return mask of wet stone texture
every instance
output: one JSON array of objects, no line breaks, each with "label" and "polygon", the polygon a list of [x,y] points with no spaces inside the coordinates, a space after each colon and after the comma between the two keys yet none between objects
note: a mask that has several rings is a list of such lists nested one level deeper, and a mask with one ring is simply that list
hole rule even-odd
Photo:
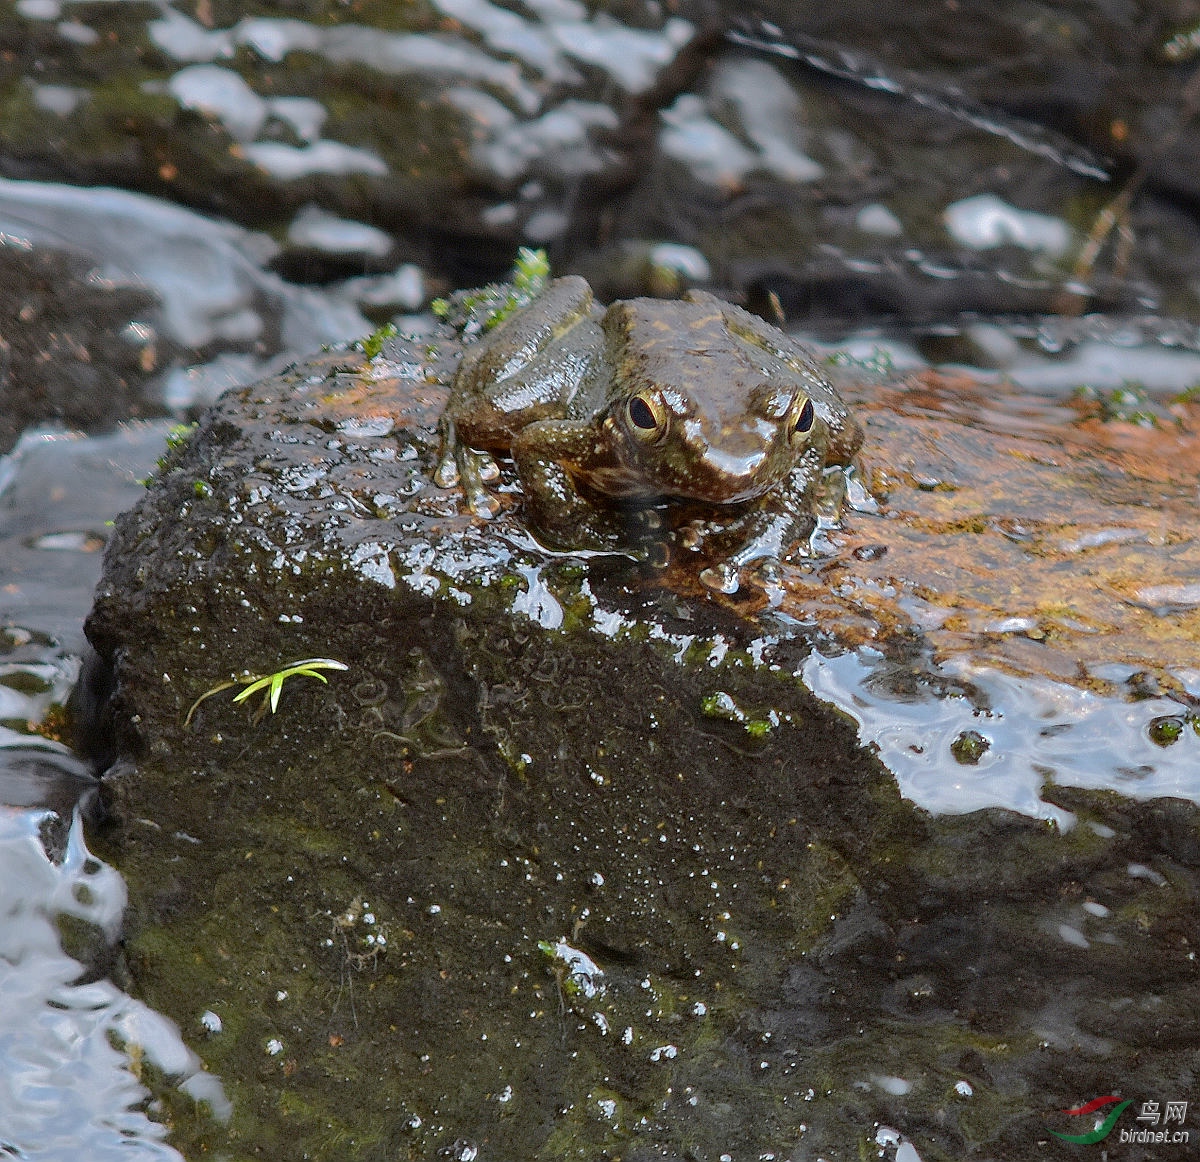
[{"label": "wet stone texture", "polygon": [[[186,444],[168,453],[144,501],[117,522],[87,633],[116,680],[110,711],[117,759],[105,779],[113,820],[100,846],[128,879],[131,901],[125,957],[131,989],[177,1022],[233,1101],[225,1124],[159,1077],[154,1109],[187,1157],[432,1158],[862,1158],[911,1140],[923,1160],[1077,1156],[1048,1131],[1078,1132],[1059,1111],[1106,1092],[1175,1101],[1194,1093],[1197,1057],[1196,917],[1200,840],[1189,804],[1051,789],[1080,822],[1069,832],[998,810],[935,819],[907,803],[843,715],[812,697],[796,676],[817,633],[857,640],[917,639],[902,584],[890,614],[844,606],[858,592],[880,592],[881,562],[934,562],[955,527],[946,500],[960,494],[929,480],[936,434],[918,407],[939,385],[861,385],[868,431],[865,473],[887,507],[828,533],[824,556],[788,570],[776,592],[749,581],[734,599],[705,593],[686,559],[658,575],[625,558],[548,555],[524,533],[511,483],[502,516],[485,524],[431,482],[435,423],[455,353],[393,343],[377,358],[336,351],[221,399]],[[265,674],[313,656],[344,661],[348,672],[288,679],[273,715],[222,691],[189,710],[206,689],[246,669]],[[969,613],[937,632],[967,639]],[[805,633],[781,616],[816,610]],[[1133,1144],[1122,1157],[1156,1156]]]},{"label": "wet stone texture", "polygon": [[[1195,317],[1198,234],[1192,211],[1200,184],[1192,75],[1199,37],[1192,5],[1171,0],[1127,4],[1034,0],[1019,6],[922,0],[887,8],[859,1],[814,10],[779,0],[592,0],[429,0],[403,5],[311,2],[251,11],[232,3],[91,5],[42,0],[0,10],[0,174],[138,190],[292,239],[275,268],[297,279],[323,281],[418,261],[444,287],[500,274],[518,244],[549,245],[608,297],[699,282],[739,291],[775,290],[791,318],[815,326],[941,324],[964,313],[1054,312],[1086,282],[1086,309]],[[1085,236],[1131,175],[1138,194],[1122,227],[1138,244],[1074,270]],[[385,233],[367,245],[295,237],[314,208]],[[1011,209],[985,230],[952,231],[946,211],[979,194],[999,197]]]},{"label": "wet stone texture", "polygon": [[1120,663],[1182,692],[1198,664],[1200,636],[1200,548],[1193,517],[1200,476],[1200,410],[1193,392],[1152,414],[1144,397],[1140,414],[1114,418],[1110,401],[1047,398],[967,376],[930,373],[896,382],[861,384],[851,399],[870,431],[859,468],[880,511],[856,515],[812,580],[789,585],[788,611],[815,617],[841,639],[869,640],[896,629],[917,627],[938,657],[967,656],[973,662],[1110,689],[1100,676],[1108,664]]},{"label": "wet stone texture", "polygon": [[76,257],[50,250],[33,250],[11,241],[0,245],[0,433],[0,455],[10,450],[22,431],[37,424],[58,424],[88,430],[110,427],[122,418],[161,414],[164,408],[147,389],[153,373],[176,352],[173,343],[160,337],[146,324],[159,306],[151,293],[141,288],[114,285]]}]

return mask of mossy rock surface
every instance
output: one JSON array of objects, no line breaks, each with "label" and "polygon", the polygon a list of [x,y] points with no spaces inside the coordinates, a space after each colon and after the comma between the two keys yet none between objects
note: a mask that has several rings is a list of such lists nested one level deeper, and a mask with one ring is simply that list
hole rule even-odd
[{"label": "mossy rock surface", "polygon": [[[155,1086],[161,1116],[188,1157],[433,1158],[862,1157],[885,1124],[911,1139],[925,1160],[1016,1156],[1036,1139],[1040,1157],[1073,1156],[1045,1134],[1046,1114],[1103,1091],[1175,1095],[1178,1065],[1195,1041],[1195,918],[1178,905],[1197,885],[1197,831],[1190,807],[1057,792],[1082,823],[1070,833],[999,811],[935,820],[906,802],[842,713],[814,699],[797,677],[812,642],[765,610],[761,592],[718,602],[681,565],[657,574],[624,557],[549,555],[526,534],[513,491],[492,523],[465,515],[456,495],[431,485],[436,421],[456,352],[394,340],[376,358],[336,351],[224,397],[165,459],[142,504],[118,520],[87,632],[116,681],[110,708],[118,760],[105,779],[114,822],[101,844],[131,885],[126,957],[132,989],[179,1024],[232,1099],[232,1118],[221,1125],[164,1082]],[[246,669],[264,675],[313,656],[346,662],[348,672],[288,679],[274,714],[220,692],[189,711],[206,690]],[[1172,1020],[1130,1018],[1127,998],[1152,993]],[[1127,874],[1135,862],[1160,880]]]}]

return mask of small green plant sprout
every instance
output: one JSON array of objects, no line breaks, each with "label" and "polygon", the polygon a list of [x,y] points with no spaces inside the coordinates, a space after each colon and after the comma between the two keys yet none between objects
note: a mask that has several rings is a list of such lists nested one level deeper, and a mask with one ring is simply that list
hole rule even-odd
[{"label": "small green plant sprout", "polygon": [[192,434],[198,426],[196,422],[186,423],[182,422],[172,426],[168,431],[166,438],[167,451],[175,451],[184,446],[190,439]]},{"label": "small green plant sprout", "polygon": [[355,345],[368,359],[373,359],[380,355],[385,342],[397,336],[398,330],[394,324],[389,322],[381,326],[368,336],[357,341]]},{"label": "small green plant sprout", "polygon": [[1153,428],[1168,424],[1178,425],[1179,419],[1151,397],[1143,384],[1137,381],[1126,380],[1121,386],[1105,390],[1086,385],[1077,388],[1074,394],[1076,398],[1088,403],[1099,405],[1099,418],[1104,422],[1119,421],[1147,428]]},{"label": "small green plant sprout", "polygon": [[138,478],[137,482],[144,487],[149,487],[155,477],[165,475],[169,469],[175,456],[187,445],[199,424],[194,422],[174,424],[168,431],[165,439],[166,447],[162,455],[157,460],[153,471],[148,477]]},{"label": "small green plant sprout", "polygon": [[518,253],[512,274],[508,282],[488,284],[484,287],[456,292],[447,299],[435,299],[430,308],[438,318],[457,329],[465,339],[474,338],[493,329],[516,311],[526,306],[540,294],[550,277],[550,265],[545,251],[521,247]]},{"label": "small green plant sprout", "polygon": [[312,658],[292,663],[268,675],[262,675],[247,673],[220,683],[207,690],[192,704],[183,723],[184,729],[189,726],[199,705],[210,697],[238,685],[246,687],[232,699],[234,703],[245,702],[261,691],[264,697],[253,717],[255,723],[261,720],[268,708],[273,714],[278,706],[284,681],[295,676],[307,676],[327,684],[327,678],[319,671],[324,670],[346,671],[349,667],[336,659]]},{"label": "small green plant sprout", "polygon": [[784,720],[775,709],[768,710],[765,714],[746,711],[728,692],[717,691],[701,699],[701,713],[706,717],[725,720],[740,724],[751,737],[758,738],[765,737]]},{"label": "small green plant sprout", "polygon": [[545,250],[520,247],[514,269],[513,285],[517,293],[534,296],[540,292],[549,277],[550,271],[549,261]]},{"label": "small green plant sprout", "polygon": [[842,368],[881,380],[886,379],[895,374],[895,365],[892,351],[876,345],[869,355],[856,356],[845,350],[836,351],[829,354],[825,361],[828,366],[835,368]]}]

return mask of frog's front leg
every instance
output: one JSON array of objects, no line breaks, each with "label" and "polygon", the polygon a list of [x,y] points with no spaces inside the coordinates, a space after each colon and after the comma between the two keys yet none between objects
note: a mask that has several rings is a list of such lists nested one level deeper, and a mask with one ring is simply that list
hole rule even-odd
[{"label": "frog's front leg", "polygon": [[[606,449],[593,421],[543,420],[529,425],[514,437],[511,452],[524,492],[526,517],[532,531],[549,547],[563,549],[627,549],[636,537],[628,509],[622,509],[616,499],[609,505],[605,493],[622,494],[618,485],[625,477]],[[591,491],[599,494],[594,498],[581,492],[576,480],[581,478],[596,486]]]},{"label": "frog's front leg", "polygon": [[800,546],[807,545],[817,523],[812,510],[812,496],[821,465],[819,453],[804,459],[780,485],[704,545],[705,550],[718,552],[722,559],[700,571],[700,580],[708,588],[729,594],[739,591],[741,570],[751,565],[761,563],[767,567],[776,566]]},{"label": "frog's front leg", "polygon": [[499,469],[490,453],[474,450],[460,439],[455,422],[447,409],[439,422],[440,448],[434,480],[439,487],[449,488],[460,482],[470,510],[478,516],[491,519],[499,510],[499,500],[484,487],[484,482],[498,479]]}]

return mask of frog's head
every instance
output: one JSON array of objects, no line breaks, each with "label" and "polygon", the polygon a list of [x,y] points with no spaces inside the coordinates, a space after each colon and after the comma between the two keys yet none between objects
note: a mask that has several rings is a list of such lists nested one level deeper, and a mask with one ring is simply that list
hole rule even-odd
[{"label": "frog's head", "polygon": [[637,298],[612,304],[603,318],[612,373],[605,425],[609,444],[620,464],[626,492],[719,504],[739,503],[763,495],[801,464],[816,472],[823,463],[829,434],[820,395],[824,383],[815,367],[797,367],[779,358],[736,316],[737,327],[729,321],[736,309],[710,296],[691,296],[677,303]]},{"label": "frog's head", "polygon": [[619,435],[620,457],[627,472],[639,481],[647,493],[714,504],[740,503],[765,494],[802,462],[820,466],[827,438],[824,422],[816,412],[812,399],[795,383],[778,384],[765,379],[744,390],[723,394],[714,386],[703,391],[684,391],[678,383],[645,385],[611,402],[609,428]]}]

